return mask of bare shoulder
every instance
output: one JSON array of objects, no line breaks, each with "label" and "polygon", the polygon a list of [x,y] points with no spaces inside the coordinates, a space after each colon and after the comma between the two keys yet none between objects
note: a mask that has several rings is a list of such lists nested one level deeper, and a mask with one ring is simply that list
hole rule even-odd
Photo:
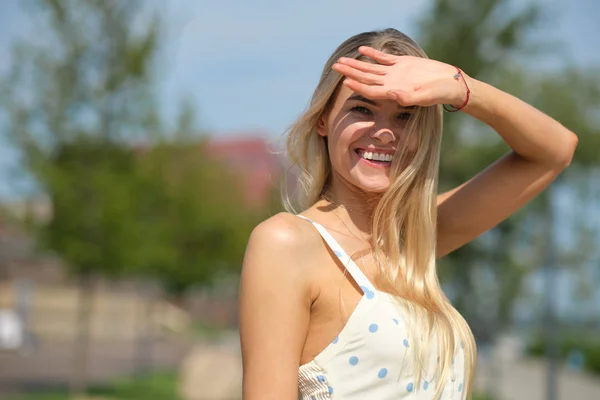
[{"label": "bare shoulder", "polygon": [[291,214],[282,212],[264,221],[254,228],[250,236],[244,260],[242,274],[267,273],[273,277],[283,278],[282,274],[289,278],[294,279],[298,285],[310,285],[310,271],[316,249],[320,244],[320,236],[308,221]]},{"label": "bare shoulder", "polygon": [[319,244],[319,236],[309,222],[297,216],[285,212],[281,212],[264,221],[254,228],[250,237],[248,249],[260,248],[264,247],[271,251],[300,252],[306,252],[307,247],[315,246]]},{"label": "bare shoulder", "polygon": [[309,222],[291,214],[280,213],[259,224],[251,234],[243,263],[240,288],[239,309],[240,332],[244,373],[243,399],[264,399],[264,377],[272,374],[275,366],[278,379],[269,383],[269,399],[292,398],[297,397],[297,377],[301,354],[308,330],[311,305],[314,294],[314,264],[311,260],[311,248],[316,240]]}]

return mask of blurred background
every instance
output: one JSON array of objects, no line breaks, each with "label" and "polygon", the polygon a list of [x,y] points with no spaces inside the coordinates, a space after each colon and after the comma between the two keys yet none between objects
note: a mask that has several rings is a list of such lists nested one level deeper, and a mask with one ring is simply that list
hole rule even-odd
[{"label": "blurred background", "polygon": [[[504,223],[440,261],[440,273],[446,293],[469,322],[477,338],[480,355],[476,385],[476,399],[600,399],[600,57],[598,0],[429,0],[425,1],[385,0],[368,3],[351,0],[322,2],[137,0],[2,0],[0,7],[0,399],[25,400],[100,399],[104,400],[241,399],[241,367],[236,309],[241,261],[250,231],[260,221],[282,210],[278,196],[288,164],[282,149],[284,131],[307,105],[326,59],[342,40],[361,31],[394,27],[416,38],[431,57],[459,66],[470,75],[493,84],[539,107],[578,134],[580,142],[572,164],[549,189]],[[464,115],[446,115],[440,174],[440,191],[461,184],[508,150],[492,130]]]}]

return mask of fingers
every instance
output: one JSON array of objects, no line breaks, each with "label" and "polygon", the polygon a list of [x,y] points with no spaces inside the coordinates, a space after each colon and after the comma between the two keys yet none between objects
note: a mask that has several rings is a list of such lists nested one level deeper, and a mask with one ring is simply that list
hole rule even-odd
[{"label": "fingers", "polygon": [[363,95],[364,96],[371,99],[379,99],[390,98],[388,94],[386,89],[382,86],[374,86],[362,83],[358,81],[348,78],[343,81],[343,84],[353,91]]},{"label": "fingers", "polygon": [[407,91],[399,89],[388,90],[389,98],[394,98],[400,105],[405,106],[424,106],[422,107],[432,106],[438,103],[434,97],[432,96],[430,91],[421,89],[411,91]]},{"label": "fingers", "polygon": [[358,50],[362,54],[368,57],[372,58],[381,64],[386,65],[392,65],[396,63],[399,57],[399,56],[390,55],[370,47],[365,46],[361,46]]},{"label": "fingers", "polygon": [[405,106],[411,106],[416,104],[415,101],[414,96],[410,93],[403,90],[390,90],[385,94],[387,94],[389,99],[390,98],[396,100],[400,105]]},{"label": "fingers", "polygon": [[429,106],[437,103],[431,101],[425,96],[418,92],[410,92],[400,89],[388,90],[381,86],[373,86],[366,84],[348,78],[343,81],[343,84],[355,92],[371,99],[388,99],[397,101],[402,106],[408,107],[409,106]]},{"label": "fingers", "polygon": [[332,67],[332,69],[339,73],[340,73],[353,80],[364,84],[380,86],[383,85],[383,82],[380,75],[376,75],[371,73],[361,71],[348,65],[336,63]]},{"label": "fingers", "polygon": [[351,58],[343,57],[338,60],[337,64],[347,65],[356,69],[360,71],[378,75],[386,75],[386,67],[381,65],[371,63]]}]

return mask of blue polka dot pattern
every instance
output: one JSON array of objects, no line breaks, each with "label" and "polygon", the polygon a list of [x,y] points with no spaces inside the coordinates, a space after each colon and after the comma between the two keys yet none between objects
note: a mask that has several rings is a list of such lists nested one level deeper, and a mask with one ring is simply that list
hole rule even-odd
[{"label": "blue polka dot pattern", "polygon": [[361,289],[364,293],[367,299],[373,299],[373,298],[375,294],[374,292],[370,290],[367,286],[360,286]]},{"label": "blue polka dot pattern", "polygon": [[[330,340],[328,354],[331,353],[331,365],[339,366],[328,371],[316,362],[299,368],[299,378],[298,397],[309,400],[335,398],[348,393],[356,393],[355,388],[371,385],[377,389],[380,398],[417,397],[432,397],[437,388],[436,379],[425,375],[418,381],[411,381],[416,375],[415,371],[400,372],[411,350],[412,344],[408,339],[409,334],[405,328],[407,323],[401,311],[387,300],[387,294],[380,293],[351,258],[344,248],[328,235],[324,228],[314,223],[328,245],[329,253],[346,265],[346,274],[351,275],[360,287],[359,294],[363,303],[359,310],[360,318],[352,318],[346,325],[347,329]],[[464,356],[460,352],[467,346],[459,338],[455,348],[455,353],[450,356],[452,375],[446,382],[440,383],[440,389],[457,399],[466,394],[464,370],[459,371],[457,366],[462,365]],[[388,357],[372,359],[372,354],[384,354],[394,351],[395,358]],[[425,341],[425,337],[410,335],[411,339]],[[442,360],[435,353],[431,356],[439,359],[438,367]],[[416,347],[422,342],[415,342]],[[399,326],[402,319],[402,327]]]}]

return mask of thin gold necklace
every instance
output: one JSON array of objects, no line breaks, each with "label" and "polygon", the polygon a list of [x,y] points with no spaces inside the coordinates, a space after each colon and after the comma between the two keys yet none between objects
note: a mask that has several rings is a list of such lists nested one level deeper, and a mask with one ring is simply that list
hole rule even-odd
[{"label": "thin gold necklace", "polygon": [[343,208],[350,212],[355,212],[358,214],[368,217],[369,213],[356,209],[348,207],[345,205],[337,202],[330,198],[328,194],[326,193],[321,195],[321,199],[322,198],[330,203],[335,206]]},{"label": "thin gold necklace", "polygon": [[[372,246],[369,240],[362,239],[355,235],[352,231],[339,215],[336,213],[335,209],[332,209],[333,214],[336,216],[345,227],[351,235],[355,237],[359,242],[367,244],[369,250],[372,250]],[[364,262],[361,255],[361,258],[356,258],[356,259],[352,256],[350,256],[357,265],[360,264],[359,269],[365,274],[367,273]],[[373,258],[373,252],[369,251],[372,260]],[[345,269],[344,274],[345,276],[346,271]]]},{"label": "thin gold necklace", "polygon": [[[370,249],[371,246],[368,240],[362,239],[360,238],[355,234],[353,232],[345,222],[337,213],[334,207],[332,210],[333,214],[337,217],[351,235],[362,243],[367,243]],[[322,198],[332,204],[343,208],[349,211],[354,211],[350,209],[341,204],[339,204],[335,202],[325,195],[323,195]],[[355,212],[360,213],[358,210]],[[361,214],[364,215],[366,214]]]}]

